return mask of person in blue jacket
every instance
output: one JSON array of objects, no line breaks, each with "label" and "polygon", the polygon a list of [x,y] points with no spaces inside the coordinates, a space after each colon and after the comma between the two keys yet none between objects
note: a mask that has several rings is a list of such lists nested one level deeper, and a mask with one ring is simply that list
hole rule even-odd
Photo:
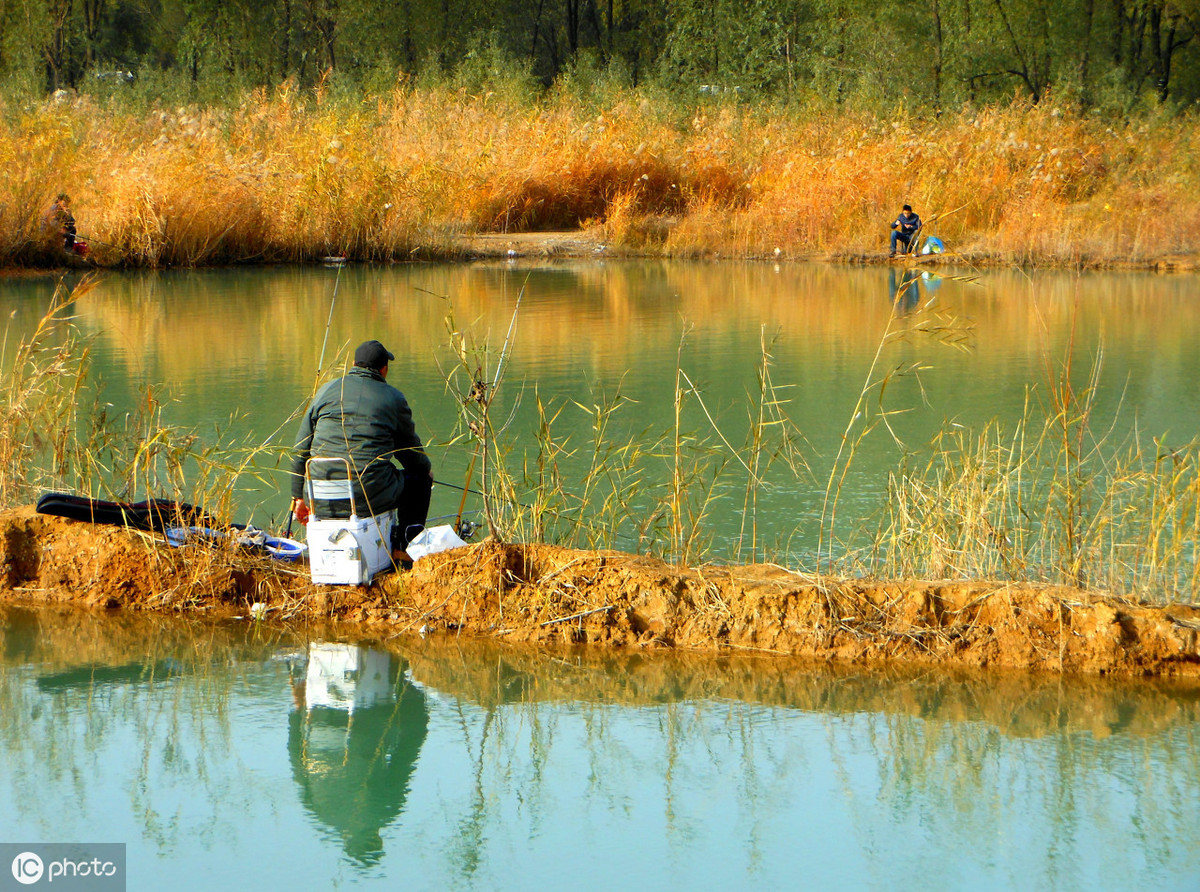
[{"label": "person in blue jacket", "polygon": [[898,244],[902,243],[904,247],[904,253],[909,253],[912,240],[921,227],[921,221],[918,215],[914,213],[910,205],[905,204],[897,219],[891,225],[890,256],[895,256]]}]

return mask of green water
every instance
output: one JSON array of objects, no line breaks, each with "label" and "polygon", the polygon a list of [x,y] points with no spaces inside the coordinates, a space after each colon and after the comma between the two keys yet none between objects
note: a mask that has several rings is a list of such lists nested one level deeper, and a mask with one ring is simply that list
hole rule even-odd
[{"label": "green water", "polygon": [[[506,650],[451,641],[345,642],[328,633],[156,618],[0,610],[0,840],[127,843],[131,889],[316,888],[495,889],[1200,889],[1200,698],[1192,688],[1152,682],[832,672],[778,660]],[[885,330],[909,334],[880,351],[876,369],[920,368],[887,388],[895,437],[877,429],[861,446],[842,496],[846,523],[869,523],[891,468],[948,424],[976,428],[995,417],[1013,424],[1062,361],[1082,374],[1103,358],[1096,414],[1120,437],[1135,427],[1171,446],[1200,434],[1200,278],[1189,276],[986,273],[975,283],[929,280],[898,296],[888,270],[698,263],[353,267],[269,269],[110,275],[72,306],[76,325],[94,339],[93,368],[117,418],[158,384],[164,422],[276,448],[236,483],[240,519],[280,527],[286,503],[277,467],[319,371],[336,365],[359,340],[378,336],[397,354],[392,378],[408,395],[442,481],[463,482],[469,453],[456,445],[458,400],[442,373],[452,362],[445,316],[500,348],[524,288],[498,407],[514,468],[532,454],[537,402],[562,409],[554,429],[576,452],[560,457],[566,484],[584,477],[592,407],[623,394],[608,437],[619,444],[656,436],[673,425],[677,367],[695,384],[682,424],[694,437],[743,442],[764,337],[809,473],[774,467],[757,490],[759,539],[802,563],[812,557],[825,480]],[[0,280],[8,348],[35,325],[51,294],[48,280]],[[705,521],[715,557],[731,553],[745,517],[741,490],[721,490]],[[928,300],[967,327],[964,352],[919,332]],[[655,457],[636,489],[653,494],[671,476],[668,457]],[[435,489],[434,515],[457,510],[459,492]],[[654,547],[620,528],[618,545]]]},{"label": "green water", "polygon": [[[273,446],[236,484],[240,519],[278,528],[286,515],[278,457],[291,441],[322,361],[327,374],[359,341],[376,336],[398,355],[390,377],[408,396],[443,483],[465,484],[470,449],[461,441],[460,396],[445,380],[454,363],[446,321],[452,311],[458,327],[489,343],[494,366],[521,298],[494,418],[507,424],[502,436],[508,467],[517,476],[537,462],[537,404],[545,405],[563,450],[557,457],[564,487],[577,493],[593,461],[594,408],[625,398],[606,428],[603,448],[658,441],[674,427],[676,384],[687,390],[679,426],[686,439],[681,467],[709,480],[718,463],[724,469],[698,528],[712,558],[731,558],[753,528],[761,555],[806,563],[812,559],[829,471],[874,363],[874,381],[890,376],[887,389],[872,389],[867,415],[874,422],[887,410],[892,432],[878,424],[858,447],[840,496],[840,533],[873,523],[890,471],[942,429],[978,429],[992,418],[1013,426],[1029,405],[1040,412],[1059,364],[1070,364],[1080,387],[1097,359],[1103,366],[1093,425],[1115,444],[1134,428],[1172,447],[1200,434],[1200,277],[1185,275],[986,272],[974,282],[928,278],[898,293],[895,269],[671,262],[500,264],[227,270],[109,275],[72,306],[80,330],[94,337],[94,365],[116,418],[137,406],[142,388],[160,384],[164,422],[198,430],[207,443],[219,437]],[[662,549],[661,528],[648,539],[637,532],[668,495],[674,460],[669,440],[632,472],[602,478],[592,496],[593,508],[614,493],[630,502],[617,511],[612,544],[629,549]],[[759,392],[757,380],[765,340],[781,409],[795,432],[796,465],[773,464],[748,488],[746,436]],[[0,281],[0,311],[8,315],[8,342],[32,327],[50,295],[49,280]],[[951,348],[929,332],[918,308],[931,301],[964,349]],[[433,515],[456,513],[461,495],[447,485],[435,490]],[[885,332],[904,334],[877,353]]]},{"label": "green water", "polygon": [[1194,686],[995,674],[984,677],[838,671],[776,659],[518,650],[453,641],[338,642],[331,634],[145,616],[0,609],[0,839],[16,842],[119,842],[127,845],[130,890],[391,888],[412,889],[945,889],[1186,890],[1200,885],[1200,694]]}]

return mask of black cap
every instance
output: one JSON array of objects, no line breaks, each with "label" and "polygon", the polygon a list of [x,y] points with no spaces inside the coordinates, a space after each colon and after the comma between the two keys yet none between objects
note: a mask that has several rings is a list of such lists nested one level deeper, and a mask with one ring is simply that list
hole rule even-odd
[{"label": "black cap", "polygon": [[354,365],[379,370],[395,357],[378,340],[369,340],[360,345],[354,352]]},{"label": "black cap", "polygon": [[911,212],[913,208],[909,205],[905,204],[902,208],[903,211],[907,211]]}]

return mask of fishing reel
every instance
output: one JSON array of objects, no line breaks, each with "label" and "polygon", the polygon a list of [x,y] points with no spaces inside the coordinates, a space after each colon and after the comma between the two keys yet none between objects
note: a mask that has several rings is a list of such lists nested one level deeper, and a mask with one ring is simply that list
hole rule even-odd
[{"label": "fishing reel", "polygon": [[462,519],[458,524],[456,530],[457,535],[465,542],[470,542],[481,526],[479,523],[466,519]]}]

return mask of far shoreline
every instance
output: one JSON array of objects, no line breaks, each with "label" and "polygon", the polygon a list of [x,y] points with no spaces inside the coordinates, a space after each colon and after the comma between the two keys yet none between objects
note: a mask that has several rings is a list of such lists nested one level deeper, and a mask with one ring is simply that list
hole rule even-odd
[{"label": "far shoreline", "polygon": [[194,270],[213,269],[355,265],[372,266],[417,263],[464,263],[541,260],[564,261],[628,261],[725,262],[819,264],[835,266],[879,266],[935,272],[939,268],[1054,270],[1058,271],[1190,273],[1200,270],[1200,254],[1170,254],[1155,258],[1113,257],[1064,257],[1057,255],[1021,257],[976,250],[891,258],[883,246],[878,253],[846,250],[827,252],[792,253],[788,252],[731,254],[714,249],[677,252],[609,245],[600,231],[585,229],[499,233],[480,232],[455,236],[447,249],[415,248],[407,258],[379,259],[325,256],[308,260],[258,261],[153,267],[124,260],[110,265],[84,262],[60,266],[12,265],[0,268],[0,278],[37,278],[79,272]]}]

